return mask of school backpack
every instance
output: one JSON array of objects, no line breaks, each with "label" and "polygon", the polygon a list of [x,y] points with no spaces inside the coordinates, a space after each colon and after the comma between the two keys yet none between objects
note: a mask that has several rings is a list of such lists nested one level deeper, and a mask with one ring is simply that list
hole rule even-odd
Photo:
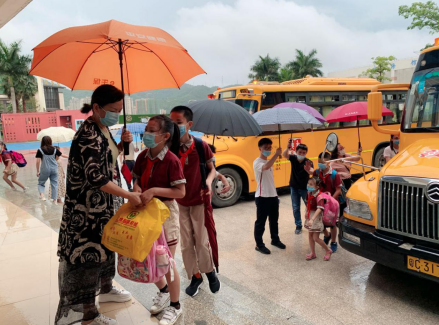
[{"label": "school backpack", "polygon": [[[338,200],[340,204],[342,204],[346,203],[346,196],[347,190],[342,181],[341,186],[341,193],[339,196]],[[337,172],[336,170],[332,170],[331,177],[331,181],[334,182]],[[317,175],[320,175],[320,173],[319,169],[314,170],[316,171]]]},{"label": "school backpack", "polygon": [[175,262],[172,258],[172,255],[168,247],[164,233],[163,228],[159,238],[154,243],[148,255],[144,261],[140,262],[128,257],[118,254],[117,270],[120,276],[129,280],[142,283],[157,283],[171,268],[171,281],[173,281],[173,273],[172,271],[175,266]]},{"label": "school backpack", "polygon": [[207,166],[205,157],[205,153],[203,145],[203,140],[200,139],[196,137],[193,137],[195,144],[196,150],[198,154],[199,158],[200,166],[200,170],[202,182],[202,187],[204,190],[207,186],[206,182],[207,174]]},{"label": "school backpack", "polygon": [[325,202],[324,205],[323,218],[322,218],[324,226],[335,226],[339,215],[339,210],[340,206],[338,201],[332,197],[329,193],[323,192],[322,192],[318,195],[317,200],[317,202],[321,202],[322,200]]},{"label": "school backpack", "polygon": [[10,154],[11,156],[12,161],[19,167],[25,167],[27,164],[27,162],[23,155],[21,153],[13,151],[4,151]]}]

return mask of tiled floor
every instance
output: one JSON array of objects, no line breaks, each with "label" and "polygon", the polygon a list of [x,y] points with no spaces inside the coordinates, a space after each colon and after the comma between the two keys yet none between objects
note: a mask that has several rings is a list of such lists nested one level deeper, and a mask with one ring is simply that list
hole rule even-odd
[{"label": "tiled floor", "polygon": [[[59,298],[58,291],[58,259],[56,254],[58,234],[48,226],[33,216],[5,199],[0,198],[0,325],[46,325],[53,324]],[[139,302],[134,299],[126,303],[102,303],[99,310],[109,317],[117,319],[120,325],[157,324],[158,322]]]}]

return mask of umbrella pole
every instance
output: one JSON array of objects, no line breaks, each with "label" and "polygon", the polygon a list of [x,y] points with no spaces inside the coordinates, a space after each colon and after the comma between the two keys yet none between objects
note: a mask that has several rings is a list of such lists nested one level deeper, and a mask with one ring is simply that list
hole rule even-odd
[{"label": "umbrella pole", "polygon": [[278,128],[279,138],[279,148],[281,148],[281,138],[280,131],[281,133],[280,124],[278,124]]},{"label": "umbrella pole", "polygon": [[357,115],[357,124],[358,138],[359,142],[358,143],[358,148],[361,148],[361,141],[360,137],[359,124],[359,120]]},{"label": "umbrella pole", "polygon": [[[124,127],[124,131],[126,130],[126,120],[125,99],[124,85],[123,70],[123,56],[122,45],[122,41],[120,38],[118,41],[118,51],[120,68],[121,80],[121,90],[123,94],[123,115]],[[127,142],[123,142],[124,151],[124,155],[128,155],[129,153],[129,143]],[[122,134],[123,135],[124,132]]]},{"label": "umbrella pole", "polygon": [[213,135],[212,147],[213,145],[214,147],[215,137],[217,136]]}]

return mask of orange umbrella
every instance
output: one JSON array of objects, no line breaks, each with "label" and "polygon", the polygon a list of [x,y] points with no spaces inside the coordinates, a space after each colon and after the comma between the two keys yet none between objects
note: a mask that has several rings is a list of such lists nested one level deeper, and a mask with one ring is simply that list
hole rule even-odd
[{"label": "orange umbrella", "polygon": [[[110,84],[117,87],[127,94],[154,89],[171,88],[178,88],[188,80],[200,74],[205,73],[179,42],[169,34],[159,28],[139,26],[127,24],[115,20],[111,20],[106,22],[90,25],[67,28],[52,35],[33,49],[34,53],[30,74],[53,80],[65,85],[73,90],[93,90],[98,86],[104,84]],[[125,127],[125,102],[123,108]]]}]

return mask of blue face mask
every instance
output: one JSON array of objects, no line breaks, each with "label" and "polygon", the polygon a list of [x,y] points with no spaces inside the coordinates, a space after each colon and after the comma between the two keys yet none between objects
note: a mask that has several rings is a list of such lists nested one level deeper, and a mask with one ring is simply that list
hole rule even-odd
[{"label": "blue face mask", "polygon": [[315,187],[313,187],[307,186],[307,191],[310,192],[314,192],[315,191]]},{"label": "blue face mask", "polygon": [[305,159],[305,156],[300,155],[296,155],[298,160],[302,161],[303,160]]},{"label": "blue face mask", "polygon": [[320,170],[323,170],[327,168],[327,165],[322,163],[318,163],[318,166]]},{"label": "blue face mask", "polygon": [[102,118],[100,118],[100,122],[104,125],[110,127],[108,126],[112,126],[118,123],[119,119],[119,113],[114,112],[110,112],[105,110],[101,107],[102,111],[103,109],[105,113],[105,116]]},{"label": "blue face mask", "polygon": [[269,157],[271,155],[271,151],[263,151],[262,153],[265,157]]},{"label": "blue face mask", "polygon": [[144,132],[143,136],[143,140],[142,138],[144,145],[148,148],[154,148],[159,144],[155,142],[155,138],[156,134],[154,133],[148,132]]},{"label": "blue face mask", "polygon": [[400,141],[398,140],[394,140],[393,143],[397,145],[399,145]]},{"label": "blue face mask", "polygon": [[180,138],[184,136],[186,132],[186,125],[179,125],[180,137]]}]

